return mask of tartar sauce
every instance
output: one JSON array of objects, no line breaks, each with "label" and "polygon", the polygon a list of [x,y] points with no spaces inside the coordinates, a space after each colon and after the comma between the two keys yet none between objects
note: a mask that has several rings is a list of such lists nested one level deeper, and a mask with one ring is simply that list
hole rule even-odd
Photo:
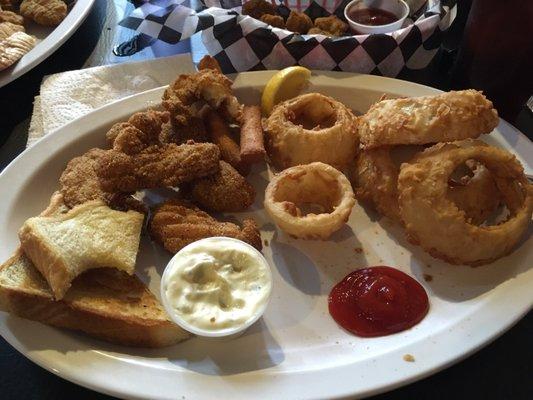
[{"label": "tartar sauce", "polygon": [[200,330],[212,332],[230,330],[247,324],[259,313],[263,312],[271,292],[271,273],[268,265],[260,253],[245,243],[231,238],[218,237],[201,240],[189,245],[176,254],[170,262],[163,276],[162,293],[166,307],[187,324]]}]

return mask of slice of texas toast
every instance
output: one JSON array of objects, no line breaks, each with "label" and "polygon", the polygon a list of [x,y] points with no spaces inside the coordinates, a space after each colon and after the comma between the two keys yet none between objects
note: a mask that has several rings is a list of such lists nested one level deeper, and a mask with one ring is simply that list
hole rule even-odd
[{"label": "slice of texas toast", "polygon": [[66,212],[28,218],[19,231],[21,246],[25,254],[46,279],[56,298],[61,299],[69,289],[72,281],[86,270],[101,267],[115,268],[133,275],[144,215],[132,210],[126,212],[113,210],[100,200],[93,200],[76,206]]},{"label": "slice of texas toast", "polygon": [[[124,345],[144,347],[160,347],[170,345],[187,338],[191,335],[170,322],[160,303],[138,278],[117,270],[109,268],[92,269],[77,277],[63,299],[55,301],[49,285],[20,249],[0,267],[0,309],[21,317],[60,327],[82,331],[91,336]],[[52,197],[51,205],[40,215],[52,215],[66,210],[62,202],[61,195]]]}]

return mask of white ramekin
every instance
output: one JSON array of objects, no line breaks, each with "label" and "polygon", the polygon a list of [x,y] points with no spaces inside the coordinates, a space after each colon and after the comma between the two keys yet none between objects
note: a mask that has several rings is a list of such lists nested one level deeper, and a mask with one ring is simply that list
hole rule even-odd
[{"label": "white ramekin", "polygon": [[[409,14],[409,6],[404,0],[352,0],[346,7],[344,11],[345,17],[351,28],[362,34],[374,34],[391,32],[400,29]],[[353,7],[360,8],[376,8],[390,12],[399,18],[398,20],[392,23],[384,25],[364,25],[351,20],[348,15],[348,10]]]},{"label": "white ramekin", "polygon": [[[211,237],[196,241],[186,246],[173,256],[165,268],[161,279],[160,290],[163,307],[171,320],[183,329],[199,337],[214,339],[227,339],[237,337],[262,317],[270,301],[272,290],[272,276],[270,266],[262,253],[247,243],[237,239],[225,237]],[[220,242],[222,240],[234,242],[238,242],[252,251],[257,258],[265,265],[270,285],[270,290],[264,303],[246,322],[241,325],[219,331],[205,330],[195,326],[189,323],[182,318],[169,303],[165,291],[165,284],[167,283],[169,274],[171,270],[170,266],[173,264],[173,260],[182,252],[196,246],[212,241]]]}]

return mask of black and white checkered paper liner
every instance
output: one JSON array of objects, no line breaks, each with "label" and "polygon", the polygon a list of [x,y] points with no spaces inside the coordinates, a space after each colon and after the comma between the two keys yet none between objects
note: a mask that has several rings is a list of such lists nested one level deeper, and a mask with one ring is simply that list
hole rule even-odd
[{"label": "black and white checkered paper liner", "polygon": [[[202,31],[202,40],[209,53],[216,58],[225,73],[255,70],[278,69],[294,65],[301,65],[311,69],[357,72],[396,77],[406,70],[419,70],[425,68],[434,56],[441,43],[442,32],[450,26],[455,16],[455,0],[409,0],[411,13],[405,27],[391,33],[383,34],[359,35],[332,38],[321,35],[303,35],[277,28],[245,15],[240,14],[243,2],[239,0],[145,0],[119,25],[135,30],[140,34],[170,43],[176,43]],[[283,0],[272,0],[282,15],[288,15],[291,9],[303,11],[312,18],[333,15],[341,16],[349,0]]]}]

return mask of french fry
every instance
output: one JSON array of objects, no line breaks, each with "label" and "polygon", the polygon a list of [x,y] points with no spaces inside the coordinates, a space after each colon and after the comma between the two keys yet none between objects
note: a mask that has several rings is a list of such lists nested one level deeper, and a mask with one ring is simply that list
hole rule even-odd
[{"label": "french fry", "polygon": [[211,141],[219,147],[221,154],[221,158],[232,166],[243,175],[249,174],[249,164],[243,162],[240,153],[240,147],[232,137],[229,127],[224,119],[217,112],[209,111],[206,116],[206,123],[211,139]]},{"label": "french fry", "polygon": [[264,159],[266,153],[264,145],[264,141],[261,120],[261,109],[257,106],[244,106],[240,137],[240,156],[243,161],[250,164],[260,162]]}]

